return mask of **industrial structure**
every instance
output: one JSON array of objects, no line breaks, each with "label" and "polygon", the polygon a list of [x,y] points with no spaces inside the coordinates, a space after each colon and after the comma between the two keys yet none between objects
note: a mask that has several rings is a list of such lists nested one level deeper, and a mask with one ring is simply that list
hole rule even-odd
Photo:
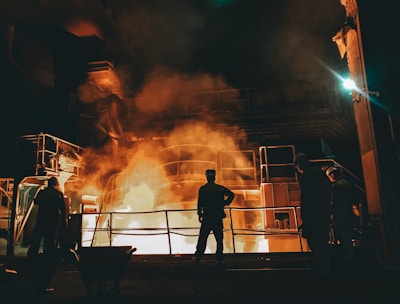
[{"label": "industrial structure", "polygon": [[[292,168],[294,154],[298,151],[309,153],[312,159],[335,164],[349,174],[367,194],[366,201],[360,202],[361,209],[372,218],[374,235],[379,235],[383,256],[389,257],[388,251],[397,252],[396,233],[398,229],[394,215],[391,173],[396,166],[389,166],[394,156],[385,154],[393,139],[380,112],[371,108],[364,66],[356,1],[340,1],[346,8],[346,21],[353,20],[356,27],[349,30],[347,49],[350,74],[357,79],[361,92],[353,92],[352,104],[347,95],[336,87],[336,76],[330,72],[308,75],[296,80],[254,88],[232,88],[214,79],[189,83],[186,78],[160,71],[157,79],[139,92],[125,72],[127,63],[116,60],[127,56],[126,51],[110,52],[110,41],[103,36],[112,25],[112,13],[104,0],[94,6],[108,22],[106,26],[96,18],[81,17],[78,23],[74,16],[47,23],[42,17],[49,13],[35,2],[23,9],[5,0],[0,6],[2,39],[6,42],[2,58],[1,82],[4,86],[2,97],[5,115],[4,124],[13,132],[8,132],[3,141],[8,148],[1,152],[4,163],[1,182],[2,222],[7,222],[8,245],[7,252],[12,255],[14,247],[20,241],[24,247],[29,240],[29,226],[34,214],[33,197],[49,176],[58,176],[63,184],[73,226],[80,227],[73,238],[85,246],[113,244],[118,236],[143,237],[134,228],[160,233],[166,237],[163,253],[178,253],[189,249],[172,247],[173,238],[193,237],[197,223],[189,222],[185,226],[171,225],[169,217],[175,210],[193,212],[196,189],[202,182],[202,173],[207,166],[218,169],[220,182],[232,188],[238,195],[229,212],[227,247],[233,252],[245,252],[253,250],[292,251],[306,251],[298,230],[299,222],[298,182]],[[166,223],[159,227],[138,224],[123,218],[138,212],[143,219],[149,212],[163,215],[167,211]],[[385,124],[381,139],[376,138],[372,116]],[[369,224],[369,216],[361,218],[362,229]],[[219,85],[200,87],[199,83],[215,83]],[[253,241],[241,242],[236,239],[245,237]],[[258,246],[260,238],[269,243]],[[149,222],[161,222],[160,218],[152,218]],[[167,193],[168,201],[159,193]],[[146,198],[149,205],[140,204]]]},{"label": "industrial structure", "polygon": [[[300,198],[299,184],[294,168],[295,147],[291,145],[279,146],[262,146],[256,151],[250,150],[222,151],[215,147],[196,144],[185,144],[166,147],[146,157],[159,161],[152,164],[160,168],[144,168],[148,171],[161,172],[160,176],[154,175],[156,186],[146,179],[145,173],[134,170],[115,172],[105,179],[100,191],[90,190],[84,175],[85,149],[51,135],[41,133],[36,135],[27,135],[20,139],[26,142],[26,150],[34,154],[33,174],[22,178],[14,190],[13,178],[2,182],[2,196],[5,202],[3,220],[10,231],[8,242],[13,246],[27,247],[36,213],[36,207],[33,201],[38,191],[45,186],[50,177],[57,176],[64,191],[69,220],[68,242],[80,247],[115,246],[129,245],[137,247],[140,254],[187,254],[193,252],[199,227],[197,219],[197,190],[204,182],[204,171],[208,168],[215,168],[219,174],[218,180],[237,194],[234,202],[226,208],[227,218],[225,222],[225,246],[227,252],[236,253],[281,252],[309,252],[306,241],[301,237]],[[354,182],[358,191],[358,206],[364,215],[354,219],[354,241],[355,246],[361,241],[364,222],[368,220],[363,182],[333,159],[315,160],[322,166],[335,166]],[[164,182],[162,195],[157,195],[159,184]],[[13,195],[15,217],[10,217]],[[155,197],[150,203],[147,199],[149,193]],[[142,181],[135,185],[135,175]],[[212,245],[207,252],[214,252]]]}]

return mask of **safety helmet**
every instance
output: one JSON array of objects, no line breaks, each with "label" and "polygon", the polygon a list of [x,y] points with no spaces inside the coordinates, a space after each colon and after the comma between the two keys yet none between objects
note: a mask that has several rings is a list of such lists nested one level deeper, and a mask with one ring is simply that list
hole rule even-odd
[{"label": "safety helmet", "polygon": [[51,177],[48,181],[48,186],[57,186],[59,184],[57,178],[53,176],[54,177]]},{"label": "safety helmet", "polygon": [[205,175],[208,176],[215,176],[216,174],[216,170],[214,169],[208,169],[205,171]]},{"label": "safety helmet", "polygon": [[295,165],[299,164],[297,165],[303,166],[307,164],[309,160],[308,156],[306,156],[308,155],[302,152],[297,152],[299,153],[296,153],[294,161]]},{"label": "safety helmet", "polygon": [[336,173],[338,169],[335,167],[328,167],[325,172],[326,176],[329,176],[330,174],[334,174]]}]

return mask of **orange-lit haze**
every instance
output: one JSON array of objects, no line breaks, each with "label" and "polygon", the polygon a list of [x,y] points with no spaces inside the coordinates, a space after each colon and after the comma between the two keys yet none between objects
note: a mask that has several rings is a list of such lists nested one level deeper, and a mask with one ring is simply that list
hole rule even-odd
[{"label": "orange-lit haze", "polygon": [[[84,156],[87,165],[94,169],[83,176],[84,183],[80,190],[82,194],[87,194],[99,197],[100,210],[107,213],[99,218],[97,229],[106,231],[97,232],[93,239],[93,230],[83,235],[83,245],[135,245],[138,249],[138,253],[169,253],[168,238],[166,234],[167,223],[165,210],[168,210],[168,226],[172,232],[170,241],[173,253],[190,253],[194,251],[199,225],[196,210],[198,186],[205,183],[204,167],[216,167],[217,160],[214,151],[237,151],[238,147],[232,138],[227,137],[218,131],[212,130],[211,126],[205,123],[193,121],[175,128],[166,138],[159,140],[148,140],[138,141],[133,148],[120,148],[118,156],[97,152],[89,149]],[[169,175],[166,169],[165,163],[176,163],[180,168],[179,176],[175,174]],[[233,161],[240,167],[250,166],[249,160],[238,153]],[[96,220],[96,215],[85,215],[84,226],[94,228]],[[185,159],[178,162],[178,155],[174,152],[185,153]],[[214,244],[211,240],[209,244],[208,252],[215,252]],[[107,227],[111,226],[114,234],[110,240]],[[251,217],[246,217],[247,225],[251,225]],[[245,244],[235,244],[239,248],[246,248]],[[229,252],[229,237],[227,237],[226,248]],[[190,150],[202,152],[191,155]],[[236,183],[241,184],[240,177],[236,177]],[[256,246],[267,246],[264,239],[261,244]],[[140,230],[145,228],[153,229],[149,231]],[[113,212],[111,220],[108,212]],[[145,234],[146,237],[132,234]],[[259,216],[253,219],[259,220]],[[227,219],[224,225],[228,225]],[[200,163],[195,162],[200,159]]]},{"label": "orange-lit haze", "polygon": [[73,20],[75,21],[70,21],[69,24],[65,25],[65,29],[69,32],[79,37],[85,37],[96,36],[100,38],[103,38],[97,26],[91,22],[86,20]]},{"label": "orange-lit haze", "polygon": [[[97,150],[92,148],[86,149],[83,156],[84,164],[79,189],[73,190],[78,197],[85,194],[98,197],[99,211],[107,213],[99,217],[95,215],[84,215],[83,226],[91,229],[84,233],[82,240],[83,246],[118,245],[130,244],[138,248],[138,253],[169,253],[170,245],[172,253],[194,253],[199,226],[196,210],[198,188],[206,182],[204,172],[206,168],[217,168],[217,181],[222,180],[221,159],[224,154],[224,162],[232,168],[253,167],[252,160],[241,153],[238,143],[224,132],[224,121],[216,121],[210,110],[211,104],[200,93],[219,89],[232,90],[221,78],[204,74],[192,75],[176,74],[165,68],[156,68],[148,77],[144,85],[133,101],[141,114],[142,125],[136,125],[137,121],[124,122],[125,130],[129,130],[129,144],[118,143],[118,149],[115,149],[115,141]],[[185,120],[174,119],[174,127],[159,134],[151,131],[152,119],[164,113],[168,115],[178,117],[191,107],[201,108],[198,115]],[[224,177],[237,185],[241,185],[246,172],[232,176]],[[143,118],[149,131],[146,138],[140,137],[140,127],[143,127]],[[232,251],[230,233],[226,233],[225,247],[227,251]],[[262,226],[262,223],[251,223],[252,217],[246,215],[246,226]],[[266,250],[267,241],[262,239],[260,243],[250,245]],[[215,252],[215,242],[210,241],[206,252]],[[238,195],[233,204],[240,205],[242,201]],[[248,248],[247,244],[240,245],[240,241],[236,248]],[[226,219],[225,224],[227,228],[230,220]],[[261,216],[255,216],[255,220],[259,221]],[[171,232],[168,239],[167,226]],[[236,134],[242,132],[237,128]]]}]

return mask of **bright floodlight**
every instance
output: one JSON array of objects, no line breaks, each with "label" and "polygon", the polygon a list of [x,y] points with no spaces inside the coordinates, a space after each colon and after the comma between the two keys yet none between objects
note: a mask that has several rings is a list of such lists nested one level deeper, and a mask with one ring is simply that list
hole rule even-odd
[{"label": "bright floodlight", "polygon": [[344,79],[343,81],[343,85],[345,89],[351,90],[356,89],[356,85],[354,81],[350,79]]}]

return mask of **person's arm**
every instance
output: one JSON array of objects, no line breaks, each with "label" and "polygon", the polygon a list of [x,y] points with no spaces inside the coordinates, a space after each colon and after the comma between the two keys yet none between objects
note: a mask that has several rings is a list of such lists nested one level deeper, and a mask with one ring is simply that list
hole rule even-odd
[{"label": "person's arm", "polygon": [[202,222],[203,218],[204,210],[203,200],[201,188],[200,187],[198,194],[197,209],[197,213],[199,222]]},{"label": "person's arm", "polygon": [[226,197],[224,201],[224,205],[229,205],[233,200],[235,196],[235,194],[230,190],[226,188],[225,189],[225,197]]},{"label": "person's arm", "polygon": [[35,205],[39,205],[41,200],[42,192],[44,190],[40,189],[39,189],[34,198],[34,203]]},{"label": "person's arm", "polygon": [[60,193],[59,206],[60,211],[61,221],[63,225],[63,226],[67,226],[66,208],[64,198],[64,196],[61,191]]}]

